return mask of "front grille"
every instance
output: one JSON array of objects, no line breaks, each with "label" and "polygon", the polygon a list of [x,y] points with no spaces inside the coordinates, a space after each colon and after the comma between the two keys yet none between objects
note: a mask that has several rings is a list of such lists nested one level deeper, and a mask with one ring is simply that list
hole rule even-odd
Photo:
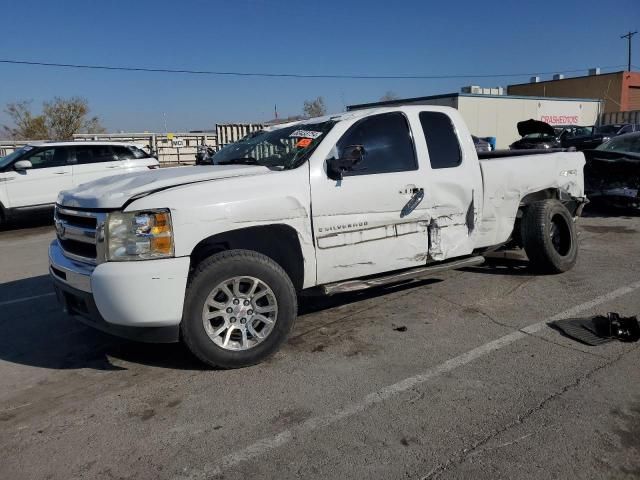
[{"label": "front grille", "polygon": [[72,254],[78,256],[90,259],[96,259],[97,255],[96,246],[95,244],[84,243],[79,241],[69,239],[65,239],[58,237],[59,242],[64,251]]},{"label": "front grille", "polygon": [[66,222],[72,225],[80,226],[91,229],[95,230],[96,228],[97,221],[96,217],[88,217],[82,216],[72,215],[68,213],[62,213],[59,209],[56,213],[58,219]]},{"label": "front grille", "polygon": [[56,206],[54,217],[57,237],[65,256],[71,259],[92,264],[97,264],[102,262],[104,258],[102,247],[104,242],[103,233],[106,214],[98,212],[90,212],[70,209]]}]

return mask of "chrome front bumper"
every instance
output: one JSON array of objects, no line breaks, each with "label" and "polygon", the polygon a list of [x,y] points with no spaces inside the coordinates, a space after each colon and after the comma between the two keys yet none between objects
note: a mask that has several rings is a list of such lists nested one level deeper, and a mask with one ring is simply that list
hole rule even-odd
[{"label": "chrome front bumper", "polygon": [[56,239],[49,245],[49,269],[50,275],[59,281],[71,287],[88,293],[92,293],[91,284],[91,276],[96,266],[75,261],[65,256]]}]

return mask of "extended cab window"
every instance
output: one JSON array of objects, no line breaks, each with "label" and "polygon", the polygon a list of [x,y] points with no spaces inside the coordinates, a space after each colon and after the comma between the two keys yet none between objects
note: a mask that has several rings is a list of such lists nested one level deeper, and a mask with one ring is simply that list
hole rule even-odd
[{"label": "extended cab window", "polygon": [[67,164],[67,149],[62,147],[57,147],[55,148],[45,148],[34,152],[33,154],[24,156],[21,160],[29,160],[32,164],[34,169],[55,167],[59,166],[63,166]]},{"label": "extended cab window", "polygon": [[344,176],[363,175],[416,170],[418,168],[413,144],[408,124],[404,115],[398,112],[393,112],[364,118],[353,125],[342,137],[337,144],[338,155],[341,155],[345,148],[354,145],[362,145],[365,151],[364,158],[352,171],[344,172]]},{"label": "extended cab window", "polygon": [[420,112],[419,117],[425,137],[429,154],[431,167],[434,169],[443,168],[450,168],[460,166],[462,159],[460,145],[453,125],[450,118],[446,114],[439,112]]}]

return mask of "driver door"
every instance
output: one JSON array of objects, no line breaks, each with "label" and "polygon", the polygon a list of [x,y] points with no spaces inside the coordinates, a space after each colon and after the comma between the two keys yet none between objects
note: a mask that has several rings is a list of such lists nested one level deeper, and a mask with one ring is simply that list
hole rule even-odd
[{"label": "driver door", "polygon": [[313,225],[317,262],[317,282],[322,284],[426,264],[428,245],[428,215],[420,203],[424,193],[423,176],[416,154],[408,121],[404,114],[396,111],[364,118],[350,127],[335,145],[334,154],[339,156],[352,145],[364,146],[364,157],[353,171],[344,172],[343,180],[333,180],[325,174],[311,176],[311,186]]}]

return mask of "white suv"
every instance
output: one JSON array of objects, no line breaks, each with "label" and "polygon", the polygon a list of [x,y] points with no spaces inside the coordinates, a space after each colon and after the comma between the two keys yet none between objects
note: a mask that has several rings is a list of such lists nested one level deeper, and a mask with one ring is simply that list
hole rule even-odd
[{"label": "white suv", "polygon": [[52,208],[59,192],[93,180],[122,173],[159,168],[159,161],[135,145],[113,142],[48,142],[27,145],[0,159],[0,223],[7,219],[37,210]]}]

